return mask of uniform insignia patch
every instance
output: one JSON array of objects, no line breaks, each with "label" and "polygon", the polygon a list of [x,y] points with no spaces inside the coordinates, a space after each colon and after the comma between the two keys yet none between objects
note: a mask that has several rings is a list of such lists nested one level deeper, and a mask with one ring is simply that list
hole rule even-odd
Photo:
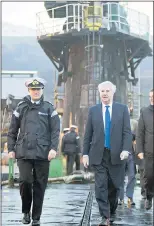
[{"label": "uniform insignia patch", "polygon": [[52,103],[48,101],[43,101],[50,104],[53,106],[53,104]]},{"label": "uniform insignia patch", "polygon": [[21,101],[16,105],[19,106],[23,103],[25,103],[25,101]]},{"label": "uniform insignia patch", "polygon": [[48,113],[38,112],[39,115],[47,115],[48,117]]},{"label": "uniform insignia patch", "polygon": [[15,114],[15,117],[19,118],[20,114],[15,110],[13,113],[14,116]]},{"label": "uniform insignia patch", "polygon": [[36,80],[35,80],[31,83],[34,85],[36,85],[40,83]]},{"label": "uniform insignia patch", "polygon": [[57,111],[54,110],[51,115],[51,117],[56,116],[54,115],[58,115]]}]

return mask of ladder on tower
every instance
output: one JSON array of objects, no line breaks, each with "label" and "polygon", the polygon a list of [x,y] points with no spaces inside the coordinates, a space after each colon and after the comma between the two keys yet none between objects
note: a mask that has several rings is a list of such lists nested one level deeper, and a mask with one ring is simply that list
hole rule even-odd
[{"label": "ladder on tower", "polygon": [[[90,6],[86,8],[84,13],[85,17],[85,22],[88,29],[84,37],[86,38],[84,40],[85,42],[85,83],[86,84],[82,85],[82,89],[85,94],[84,100],[85,103],[80,105],[87,107],[89,107],[99,103],[98,86],[98,85],[101,81],[102,73],[102,47],[103,49],[102,40],[102,36],[99,30],[100,26],[101,28],[102,23],[100,19],[102,19],[102,8],[97,6]],[[81,98],[82,100],[82,96],[81,94]]]},{"label": "ladder on tower", "polygon": [[102,69],[102,49],[103,45],[100,43],[102,42],[101,35],[99,32],[93,31],[89,31],[85,38],[85,63],[86,61],[85,68],[85,75],[87,83],[86,82],[87,88],[87,97],[88,107],[96,104],[99,103],[98,86],[98,85],[101,81]]}]

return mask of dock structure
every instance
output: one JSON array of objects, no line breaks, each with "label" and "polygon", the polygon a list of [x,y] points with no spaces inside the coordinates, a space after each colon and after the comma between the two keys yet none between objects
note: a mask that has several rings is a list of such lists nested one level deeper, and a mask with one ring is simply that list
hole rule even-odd
[{"label": "dock structure", "polygon": [[[151,56],[152,51],[149,42],[149,18],[144,14],[129,8],[127,4],[123,5],[119,2],[107,2],[99,1],[95,2],[81,1],[77,2],[73,1],[49,2],[45,2],[45,9],[47,10],[36,14],[37,24],[37,36],[38,42],[55,67],[59,74],[58,76],[57,87],[62,86],[65,88],[63,112],[63,127],[68,127],[71,122],[79,126],[79,132],[82,139],[87,115],[87,111],[89,107],[100,102],[99,95],[97,89],[98,84],[105,80],[109,80],[117,86],[117,91],[115,96],[115,100],[128,105],[129,99],[129,94],[138,83],[138,76],[135,71],[145,57]],[[132,104],[135,102],[132,97]]]}]

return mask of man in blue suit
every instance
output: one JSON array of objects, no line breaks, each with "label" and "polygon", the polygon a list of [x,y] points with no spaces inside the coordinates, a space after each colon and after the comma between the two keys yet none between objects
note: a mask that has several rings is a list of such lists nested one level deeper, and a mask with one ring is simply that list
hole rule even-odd
[{"label": "man in blue suit", "polygon": [[108,81],[106,81],[98,85],[101,101],[102,103],[97,105],[90,108],[89,111],[85,132],[83,146],[83,163],[86,168],[90,165],[93,169],[95,174],[95,193],[97,202],[99,207],[99,211],[101,216],[101,221],[99,225],[107,226],[111,224],[109,223],[114,220],[115,213],[118,203],[118,198],[120,189],[124,176],[125,168],[124,168],[126,159],[128,158],[132,151],[132,138],[130,124],[130,118],[127,106],[113,101],[113,97],[117,87]]}]

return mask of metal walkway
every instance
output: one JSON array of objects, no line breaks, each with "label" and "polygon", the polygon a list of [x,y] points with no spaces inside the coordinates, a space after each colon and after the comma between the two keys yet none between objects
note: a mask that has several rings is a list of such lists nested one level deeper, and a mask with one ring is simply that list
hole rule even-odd
[{"label": "metal walkway", "polygon": [[[99,221],[99,216],[98,207],[94,196],[93,200],[89,192],[92,186],[88,184],[49,184],[46,191],[44,203],[43,211],[41,219],[41,226],[72,226],[94,226],[98,225]],[[148,211],[144,210],[144,200],[141,200],[140,191],[140,187],[136,186],[135,190],[134,199],[136,206],[130,209],[126,205],[118,207],[117,212],[117,218],[113,225],[116,226],[148,226],[146,225],[153,226],[153,209]],[[22,225],[21,220],[22,216],[21,211],[21,203],[19,194],[19,190],[17,188],[11,189],[6,187],[2,187],[2,226],[12,225],[13,226],[18,225]],[[90,207],[93,203],[92,208]]]}]

